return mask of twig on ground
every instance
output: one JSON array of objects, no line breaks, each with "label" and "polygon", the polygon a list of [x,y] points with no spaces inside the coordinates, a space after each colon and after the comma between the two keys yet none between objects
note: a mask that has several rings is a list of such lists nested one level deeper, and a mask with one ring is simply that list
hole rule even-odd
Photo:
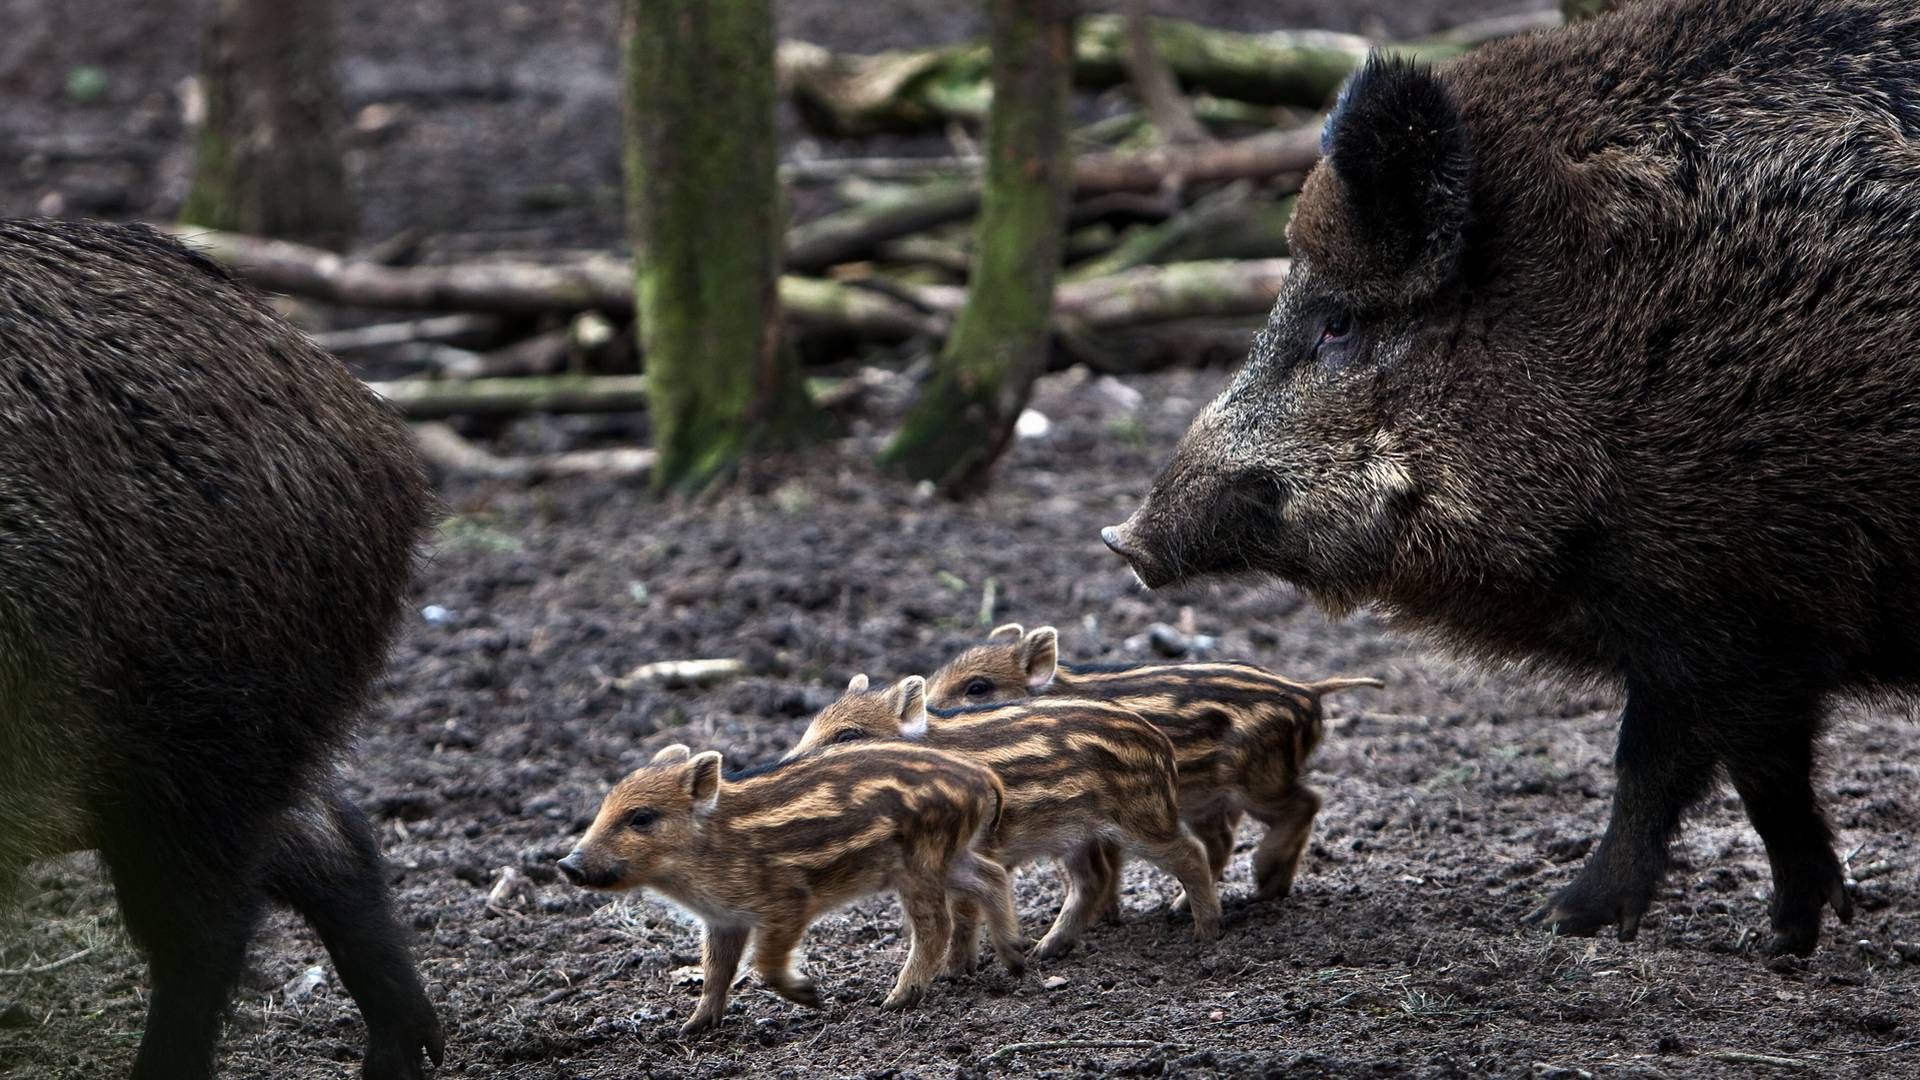
[{"label": "twig on ground", "polygon": [[58,970],[76,962],[95,952],[98,946],[89,946],[62,958],[43,964],[10,969],[0,968],[0,977],[19,977],[43,974]]},{"label": "twig on ground", "polygon": [[1160,1042],[1149,1040],[1092,1040],[1066,1039],[1017,1043],[1002,1047],[986,1057],[985,1062],[990,1064],[1021,1053],[1030,1053],[1080,1049],[1175,1049],[1178,1044]]}]

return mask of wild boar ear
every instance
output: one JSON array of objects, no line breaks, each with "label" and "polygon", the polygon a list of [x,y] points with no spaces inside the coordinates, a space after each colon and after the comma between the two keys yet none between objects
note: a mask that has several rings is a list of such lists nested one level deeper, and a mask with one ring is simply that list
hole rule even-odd
[{"label": "wild boar ear", "polygon": [[[1319,200],[1302,193],[1307,211],[1300,228],[1322,243],[1307,245],[1338,253],[1332,262],[1351,265],[1327,267],[1338,277],[1355,277],[1384,294],[1425,296],[1446,280],[1458,264],[1467,225],[1473,165],[1467,130],[1445,85],[1426,67],[1407,59],[1374,52],[1342,90],[1323,131],[1322,148],[1333,182],[1317,183]],[[1324,220],[1329,210],[1337,220]]]},{"label": "wild boar ear", "polygon": [[651,760],[652,764],[669,764],[689,759],[690,754],[690,748],[683,744],[673,744],[663,748],[657,752]]},{"label": "wild boar ear", "polygon": [[925,734],[929,718],[927,708],[926,682],[923,677],[915,675],[907,677],[893,687],[890,693],[890,702],[899,721],[901,734],[910,738],[916,738]]},{"label": "wild boar ear", "polygon": [[717,751],[708,750],[690,758],[683,784],[692,801],[694,812],[698,814],[711,811],[716,803],[721,780],[722,755]]},{"label": "wild boar ear", "polygon": [[862,672],[851,677],[845,693],[858,693],[866,691],[869,685],[868,677]]},{"label": "wild boar ear", "polygon": [[1040,691],[1053,682],[1057,669],[1057,629],[1048,626],[1038,628],[1024,635],[1021,644],[1021,660],[1024,671],[1025,685],[1031,691]]},{"label": "wild boar ear", "polygon": [[1016,639],[1023,638],[1024,630],[1020,623],[1008,623],[994,628],[987,636],[989,641],[997,639],[1004,635],[1008,635]]}]

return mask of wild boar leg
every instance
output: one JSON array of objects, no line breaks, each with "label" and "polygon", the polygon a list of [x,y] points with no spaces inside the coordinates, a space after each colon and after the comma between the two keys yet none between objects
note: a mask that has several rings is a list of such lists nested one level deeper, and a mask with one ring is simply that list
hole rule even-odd
[{"label": "wild boar leg", "polygon": [[152,803],[140,807],[127,806],[125,823],[108,819],[102,846],[128,933],[148,954],[152,988],[143,1036],[132,1073],[133,1080],[208,1080],[212,1075],[213,1052],[224,1007],[243,967],[246,947],[263,900],[258,883],[264,852],[242,830],[224,829],[225,843],[211,846],[199,838],[216,833],[213,823],[172,821]]},{"label": "wild boar leg", "polygon": [[1135,838],[1137,854],[1178,880],[1183,888],[1194,923],[1194,938],[1199,941],[1208,941],[1218,936],[1220,930],[1221,910],[1217,890],[1208,862],[1205,846],[1187,827],[1176,820],[1164,836],[1141,836]]},{"label": "wild boar leg", "polygon": [[364,814],[335,790],[309,800],[289,814],[268,869],[268,892],[304,916],[326,946],[342,981],[360,1009],[369,1033],[362,1074],[365,1080],[415,1080],[422,1075],[422,1050],[438,1065],[444,1053],[444,1036],[409,954],[405,932],[394,917],[375,840]]},{"label": "wild boar leg", "polygon": [[979,911],[974,901],[964,897],[956,897],[953,902],[951,928],[945,969],[948,974],[956,976],[972,974],[978,966]]},{"label": "wild boar leg", "polygon": [[1107,841],[1100,841],[1094,853],[1094,872],[1099,883],[1099,895],[1093,906],[1093,918],[1097,921],[1116,925],[1122,922],[1121,891],[1123,880],[1125,854],[1119,846]]},{"label": "wild boar leg", "polygon": [[1819,714],[1816,703],[1790,719],[1791,728],[1765,732],[1760,745],[1732,749],[1726,756],[1727,770],[1752,823],[1766,845],[1774,883],[1770,912],[1774,934],[1768,952],[1810,955],[1817,945],[1824,908],[1830,904],[1843,922],[1851,922],[1852,906],[1840,864],[1834,853],[1832,833],[1818,806],[1811,780]]},{"label": "wild boar leg", "polygon": [[1288,895],[1315,818],[1322,805],[1322,798],[1315,789],[1297,783],[1279,803],[1253,808],[1254,816],[1269,827],[1253,855],[1253,864],[1257,900],[1280,900]]},{"label": "wild boar leg", "polygon": [[1066,895],[1061,909],[1051,927],[1031,952],[1031,957],[1040,960],[1054,959],[1071,952],[1091,921],[1102,891],[1098,873],[1097,844],[1089,843],[1080,846],[1062,860],[1066,879]]},{"label": "wild boar leg", "polygon": [[701,1000],[694,1014],[680,1030],[681,1036],[690,1036],[719,1025],[724,1014],[732,985],[749,937],[749,930],[743,927],[720,925],[708,925],[703,935],[702,965],[703,981]]},{"label": "wild boar leg", "polygon": [[941,877],[915,874],[902,884],[899,897],[911,931],[910,949],[893,988],[883,1003],[883,1009],[900,1009],[912,1006],[922,998],[940,966],[952,933],[952,919],[945,882]]},{"label": "wild boar leg", "polygon": [[1011,893],[1009,873],[1000,863],[970,852],[963,852],[955,861],[948,875],[948,885],[956,894],[956,910],[965,905],[974,905],[985,912],[989,938],[997,958],[1010,973],[1018,976],[1024,972],[1026,944],[1020,932]]},{"label": "wild boar leg", "polygon": [[791,965],[792,957],[809,923],[809,913],[801,902],[796,901],[791,910],[764,918],[756,930],[753,962],[756,971],[767,985],[782,997],[809,1008],[820,1008],[820,998],[811,978],[794,971]]},{"label": "wild boar leg", "polygon": [[1685,695],[1659,696],[1630,680],[1616,755],[1616,787],[1611,818],[1604,836],[1578,877],[1527,918],[1564,934],[1587,937],[1608,926],[1617,926],[1620,940],[1632,940],[1667,867],[1669,840],[1677,832],[1683,812],[1710,789],[1716,757],[1698,738],[1698,717]]},{"label": "wild boar leg", "polygon": [[[1203,844],[1212,876],[1216,884],[1223,879],[1231,859],[1235,832],[1240,814],[1232,811],[1216,811],[1188,821],[1188,825]],[[1183,888],[1172,905],[1174,912],[1187,911],[1189,904]]]}]

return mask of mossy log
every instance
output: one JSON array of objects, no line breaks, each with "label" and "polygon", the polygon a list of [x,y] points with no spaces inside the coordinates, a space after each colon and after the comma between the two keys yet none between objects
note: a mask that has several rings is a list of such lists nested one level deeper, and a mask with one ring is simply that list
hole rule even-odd
[{"label": "mossy log", "polygon": [[[484,261],[457,265],[394,267],[348,258],[311,246],[232,233],[177,226],[161,226],[229,267],[254,285],[267,290],[358,307],[430,311],[473,311],[505,316],[533,316],[595,310],[617,317],[634,314],[634,274],[631,262],[607,256],[560,265]],[[884,294],[827,281],[786,276],[779,283],[782,315],[796,332],[849,334],[880,341],[896,342],[920,336],[944,336],[946,323]]]},{"label": "mossy log", "polygon": [[[981,120],[990,107],[989,49],[977,43],[874,54],[836,54],[810,43],[789,41],[779,47],[781,83],[806,125],[824,134],[849,136],[936,128],[952,120]],[[1150,21],[1151,44],[1182,89],[1255,104],[1322,108],[1375,43],[1360,36],[1319,31],[1234,32],[1158,17]],[[1072,60],[1074,82],[1085,89],[1105,89],[1128,82],[1130,47],[1125,18],[1117,15],[1091,15],[1078,20]],[[1464,50],[1453,42],[1395,44],[1391,49],[1426,60],[1446,59]]]}]

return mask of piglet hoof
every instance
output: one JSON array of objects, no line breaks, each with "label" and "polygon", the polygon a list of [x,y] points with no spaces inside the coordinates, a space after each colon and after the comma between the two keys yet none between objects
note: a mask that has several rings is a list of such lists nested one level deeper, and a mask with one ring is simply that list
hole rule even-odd
[{"label": "piglet hoof", "polygon": [[1071,953],[1077,944],[1075,939],[1067,935],[1049,933],[1027,952],[1027,958],[1036,961],[1048,961],[1063,957]]},{"label": "piglet hoof", "polygon": [[1183,888],[1175,898],[1169,910],[1170,916],[1185,913],[1191,906],[1186,892]]},{"label": "piglet hoof", "polygon": [[819,1009],[822,1003],[817,987],[811,978],[804,976],[795,976],[773,986],[776,993],[790,1001],[808,1008]]},{"label": "piglet hoof", "polygon": [[882,1003],[882,1008],[888,1010],[902,1010],[914,1007],[925,997],[926,988],[919,986],[896,986]]},{"label": "piglet hoof", "polygon": [[958,948],[949,950],[943,970],[944,975],[956,978],[973,974],[978,970],[979,960],[977,951]]},{"label": "piglet hoof", "polygon": [[692,1018],[680,1027],[679,1034],[682,1038],[692,1038],[718,1027],[721,1021],[721,1014],[720,1010],[708,1011],[703,1009],[696,1011]]},{"label": "piglet hoof", "polygon": [[369,1027],[368,1044],[362,1068],[362,1080],[420,1080],[424,1075],[422,1054],[437,1067],[444,1062],[445,1037],[437,1017],[429,1006],[422,1001],[419,1014],[405,1023]]}]

